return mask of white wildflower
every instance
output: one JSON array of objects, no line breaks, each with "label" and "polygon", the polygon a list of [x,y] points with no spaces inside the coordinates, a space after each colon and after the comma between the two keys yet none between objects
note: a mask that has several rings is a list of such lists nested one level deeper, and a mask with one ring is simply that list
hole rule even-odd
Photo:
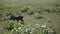
[{"label": "white wildflower", "polygon": [[11,31],[13,32],[15,30],[12,29]]},{"label": "white wildflower", "polygon": [[34,32],[29,32],[32,33]]},{"label": "white wildflower", "polygon": [[46,27],[46,25],[42,25],[41,27]]},{"label": "white wildflower", "polygon": [[21,27],[17,28],[20,29],[21,29]]},{"label": "white wildflower", "polygon": [[36,29],[32,29],[32,31],[34,30]]},{"label": "white wildflower", "polygon": [[53,32],[55,31],[50,31]]},{"label": "white wildflower", "polygon": [[26,32],[28,31],[27,29]]},{"label": "white wildflower", "polygon": [[16,31],[18,31],[17,29]]}]

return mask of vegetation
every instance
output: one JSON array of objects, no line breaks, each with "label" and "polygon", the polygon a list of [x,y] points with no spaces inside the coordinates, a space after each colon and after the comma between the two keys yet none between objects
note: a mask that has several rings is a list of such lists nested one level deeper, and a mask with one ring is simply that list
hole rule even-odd
[{"label": "vegetation", "polygon": [[[26,25],[19,24],[14,22],[14,26],[13,27],[15,27],[11,30],[9,31],[11,32],[5,32],[5,34],[12,34],[10,33],[15,34],[57,34],[52,27],[52,26],[41,25],[37,24],[35,27],[31,28],[24,26]],[[7,25],[11,27],[9,27],[7,28],[11,28],[12,27],[11,24],[12,26],[12,22],[10,25]],[[10,30],[8,29],[7,29],[8,31]]]},{"label": "vegetation", "polygon": [[[1,29],[0,34],[57,34],[58,33],[59,34],[59,32],[60,30],[57,29],[60,29],[60,26],[59,25],[60,23],[59,23],[60,21],[59,20],[60,20],[60,5],[50,5],[49,7],[48,5],[44,5],[44,6],[43,5],[31,5],[31,4],[24,4],[24,3],[23,4],[0,4],[0,29]],[[17,21],[10,20],[8,19],[11,15],[21,15],[24,16],[24,22],[25,24],[23,25],[23,24],[20,24],[20,22],[19,23]],[[10,31],[9,28],[13,28]],[[43,25],[43,24],[45,24]],[[54,29],[54,28],[56,28]],[[58,32],[56,33],[56,32]],[[38,24],[38,25],[37,25]],[[53,26],[53,27],[52,26]],[[56,29],[56,30],[55,30]]]}]

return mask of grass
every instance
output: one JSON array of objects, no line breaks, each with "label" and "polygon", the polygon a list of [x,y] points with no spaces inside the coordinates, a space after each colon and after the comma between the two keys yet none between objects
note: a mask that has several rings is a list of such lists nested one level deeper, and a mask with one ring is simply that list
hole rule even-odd
[{"label": "grass", "polygon": [[[12,21],[8,19],[10,16],[11,15],[23,15],[24,17],[24,23],[25,23],[22,28],[22,29],[27,27],[32,28],[30,29],[37,27],[35,25],[39,24],[40,25],[45,24],[45,25],[49,26],[53,26],[53,27],[58,34],[60,33],[60,25],[59,27],[60,23],[60,4],[59,6],[53,5],[34,5],[25,3],[19,4],[14,4],[16,3],[12,4],[0,4],[0,34],[10,34],[8,33],[12,34],[11,31],[4,30],[3,28],[8,26],[11,22],[14,23],[17,21]],[[25,11],[22,9],[27,8],[25,7],[29,8],[27,12],[21,12],[21,10]],[[16,22],[15,27],[16,28],[20,27],[20,25],[16,25],[18,24]],[[40,18],[40,17],[44,17],[45,18]],[[35,19],[35,17],[36,17],[36,18]],[[38,19],[38,17],[39,17],[39,18]],[[40,26],[40,27],[41,27],[42,26]],[[50,27],[48,27],[48,28],[49,28]],[[39,29],[40,29],[40,28],[39,27]],[[19,34],[19,33],[18,32],[18,34]],[[23,33],[22,32],[22,34],[23,34]],[[39,34],[39,33],[38,32],[38,34]]]}]

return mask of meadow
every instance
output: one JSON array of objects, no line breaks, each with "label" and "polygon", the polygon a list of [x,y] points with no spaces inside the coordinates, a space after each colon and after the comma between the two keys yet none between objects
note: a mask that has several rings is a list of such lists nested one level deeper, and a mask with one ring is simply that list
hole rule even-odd
[{"label": "meadow", "polygon": [[[57,33],[58,34],[60,33],[60,5],[55,4],[57,5],[37,5],[39,4],[35,5],[35,4],[21,3],[20,4],[18,3],[19,4],[15,3],[11,4],[13,3],[9,4],[0,4],[0,34],[56,34]],[[24,25],[22,24],[17,23],[17,21],[9,20],[8,18],[12,15],[20,15],[24,16],[23,21],[24,19]],[[9,31],[6,29],[3,28],[8,27],[9,27],[11,23],[15,26],[13,26],[14,28],[10,31]],[[56,33],[55,33],[51,33],[53,32],[56,31]],[[26,9],[27,9],[27,11],[23,11]]]}]

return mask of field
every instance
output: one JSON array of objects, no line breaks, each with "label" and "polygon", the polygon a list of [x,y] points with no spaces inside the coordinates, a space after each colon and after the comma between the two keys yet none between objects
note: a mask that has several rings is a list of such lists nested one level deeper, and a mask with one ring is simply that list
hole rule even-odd
[{"label": "field", "polygon": [[[23,28],[27,26],[28,27],[31,29],[31,28],[35,28],[38,24],[41,25],[46,25],[48,27],[49,26],[53,27],[53,29],[58,33],[56,34],[60,34],[60,5],[56,4],[55,6],[55,4],[51,5],[42,5],[36,4],[38,5],[33,4],[23,3],[18,4],[20,3],[15,3],[11,4],[0,4],[0,34],[5,34],[7,33],[5,32],[10,32],[8,33],[7,34],[11,33],[9,34],[13,34],[11,32],[4,29],[2,28],[9,26],[10,23],[12,23],[18,26],[15,27],[20,27],[16,24],[18,24],[17,21],[9,20],[8,18],[12,15],[20,15],[24,16],[23,21],[24,19],[24,25],[22,26]],[[28,11],[25,11],[23,10],[28,9]]]}]

